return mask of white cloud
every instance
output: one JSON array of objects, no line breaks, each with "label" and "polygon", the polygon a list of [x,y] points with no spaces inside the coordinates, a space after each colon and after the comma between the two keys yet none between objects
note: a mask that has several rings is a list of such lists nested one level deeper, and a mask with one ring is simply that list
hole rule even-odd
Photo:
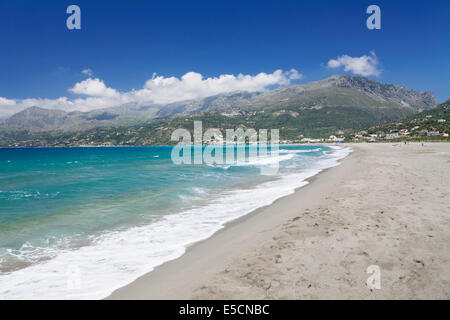
[{"label": "white cloud", "polygon": [[62,97],[55,99],[34,98],[17,100],[12,100],[0,97],[0,117],[5,117],[32,106],[36,106],[49,109],[57,109],[67,111],[89,111],[97,109],[116,106],[127,103],[148,104],[166,104],[179,101],[202,98],[218,94],[237,90],[254,92],[267,90],[268,86],[281,85],[288,85],[294,80],[299,80],[302,76],[295,68],[288,71],[277,70],[272,73],[260,73],[254,76],[241,74],[236,75],[224,74],[217,77],[205,78],[200,73],[189,72],[178,78],[153,75],[153,77],[145,82],[143,88],[126,92],[120,92],[106,85],[103,81],[97,78],[89,78],[75,84],[69,91],[74,94],[88,96],[72,99]]},{"label": "white cloud", "polygon": [[94,78],[90,78],[78,83],[77,82],[73,88],[69,89],[72,93],[91,96],[102,97],[117,97],[120,95],[119,92],[114,89],[106,87],[103,81],[97,78],[93,79]]},{"label": "white cloud", "polygon": [[344,71],[351,72],[354,74],[364,76],[377,76],[382,72],[376,68],[379,63],[377,57],[373,51],[371,51],[370,55],[364,55],[360,57],[351,57],[347,55],[340,55],[337,59],[333,59],[329,60],[327,64],[328,68],[335,68],[344,67]]},{"label": "white cloud", "polygon": [[0,118],[9,116],[23,109],[23,107],[21,107],[17,106],[17,102],[14,100],[8,99],[1,97],[0,98]]},{"label": "white cloud", "polygon": [[5,106],[12,106],[16,105],[16,101],[14,100],[7,99],[2,97],[0,97],[0,105]]},{"label": "white cloud", "polygon": [[299,73],[296,69],[291,69],[289,73],[288,78],[291,80],[296,80],[301,79],[303,75]]},{"label": "white cloud", "polygon": [[82,72],[82,74],[86,75],[90,77],[94,76],[93,75],[93,73],[92,69],[88,68],[87,69],[83,69]]},{"label": "white cloud", "polygon": [[154,76],[145,83],[144,89],[141,90],[140,94],[147,95],[152,98],[155,103],[167,103],[184,100],[201,98],[221,93],[240,90],[245,91],[264,91],[268,86],[275,85],[286,85],[290,84],[291,80],[295,80],[301,77],[297,70],[293,69],[284,73],[282,70],[277,70],[270,74],[264,73],[260,73],[254,76],[241,74],[236,75],[226,74],[211,78],[204,78],[200,73],[192,72],[187,73],[180,78],[172,77]]}]

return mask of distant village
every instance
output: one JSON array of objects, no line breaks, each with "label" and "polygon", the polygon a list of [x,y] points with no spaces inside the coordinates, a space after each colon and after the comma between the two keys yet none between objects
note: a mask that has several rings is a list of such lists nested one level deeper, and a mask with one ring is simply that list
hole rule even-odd
[{"label": "distant village", "polygon": [[[283,137],[284,127],[280,127],[280,144],[312,143],[376,142],[389,141],[402,141],[406,140],[413,141],[425,140],[432,141],[450,141],[450,118],[447,103],[443,108],[421,113],[414,118],[400,122],[377,125],[357,131],[351,129],[328,131],[327,136],[311,136],[299,134],[303,128],[296,128],[299,132],[288,137]],[[141,126],[112,128],[108,127],[100,127],[84,132],[78,132],[74,134],[68,134],[36,133],[23,131],[18,138],[13,135],[4,134],[3,139],[0,135],[0,145],[7,147],[52,147],[97,146],[122,146],[145,145],[171,145],[176,144],[171,138],[171,133],[180,123],[175,122],[171,126],[145,127]],[[205,145],[218,145],[226,143],[224,137],[205,137],[202,142]],[[245,140],[251,143],[259,140],[255,131],[252,135]],[[192,121],[187,118],[183,123]]]},{"label": "distant village", "polygon": [[431,115],[427,115],[423,118],[414,119],[407,123],[398,122],[393,124],[377,126],[364,130],[356,132],[348,137],[352,141],[370,141],[374,142],[380,140],[391,140],[430,139],[442,137],[445,141],[449,136],[449,124],[446,119],[440,118],[435,118]]},{"label": "distant village", "polygon": [[443,140],[449,140],[450,123],[448,123],[446,119],[440,118],[433,119],[433,115],[427,115],[422,119],[414,119],[407,123],[400,122],[391,124],[375,126],[368,129],[349,133],[341,130],[337,131],[335,135],[331,135],[327,138],[302,137],[297,140],[282,140],[279,142],[283,144],[298,143],[311,143],[332,142],[336,143],[343,142],[373,142],[389,140],[415,140],[432,139],[439,140],[440,137]]}]

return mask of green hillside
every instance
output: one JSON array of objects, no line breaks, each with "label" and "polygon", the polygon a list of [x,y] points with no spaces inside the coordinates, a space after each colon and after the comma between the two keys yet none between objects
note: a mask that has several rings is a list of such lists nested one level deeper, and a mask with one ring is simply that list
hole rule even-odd
[{"label": "green hillside", "polygon": [[[449,141],[450,127],[450,100],[447,101],[439,105],[435,108],[429,109],[405,118],[401,121],[380,125],[372,126],[362,131],[353,133],[347,136],[347,140],[358,140],[357,134],[359,136],[359,140],[363,140],[377,134],[376,140],[390,140],[394,141],[407,140],[430,140]],[[398,137],[387,139],[386,134],[398,134]]]},{"label": "green hillside", "polygon": [[[20,112],[8,119],[0,129],[0,147],[35,147],[58,146],[113,145],[123,146],[144,145],[165,145],[174,143],[170,140],[171,133],[178,128],[192,129],[194,120],[203,120],[203,129],[216,128],[221,130],[238,128],[271,129],[279,129],[281,140],[298,142],[305,138],[327,138],[331,135],[355,139],[355,133],[368,128],[370,132],[400,130],[392,126],[399,121],[407,121],[406,126],[416,120],[421,128],[433,124],[439,131],[442,125],[426,120],[426,115],[433,114],[433,121],[437,117],[444,117],[446,110],[431,110],[436,104],[434,94],[427,92],[420,92],[400,86],[381,83],[367,78],[343,76],[333,76],[326,79],[301,85],[295,85],[257,93],[241,92],[233,92],[196,100],[173,103],[153,110],[151,107],[127,106],[92,112],[85,114],[78,112],[69,113],[33,107]],[[422,109],[428,110],[421,113],[416,113]]]},{"label": "green hillside", "polygon": [[101,127],[79,132],[61,132],[57,131],[39,132],[33,132],[25,130],[10,130],[0,133],[0,146],[4,147],[21,146],[69,146],[92,145],[164,145],[171,144],[170,135],[176,128],[185,128],[192,130],[194,120],[203,121],[203,129],[212,128],[219,128],[225,133],[225,129],[241,128],[268,129],[279,129],[281,140],[299,140],[304,137],[327,137],[341,130],[345,132],[361,129],[390,118],[382,113],[375,114],[370,110],[352,107],[341,107],[337,106],[314,109],[303,109],[296,107],[273,108],[264,110],[260,112],[249,112],[233,116],[227,116],[215,113],[206,113],[169,120],[156,120],[131,126],[111,127]]}]

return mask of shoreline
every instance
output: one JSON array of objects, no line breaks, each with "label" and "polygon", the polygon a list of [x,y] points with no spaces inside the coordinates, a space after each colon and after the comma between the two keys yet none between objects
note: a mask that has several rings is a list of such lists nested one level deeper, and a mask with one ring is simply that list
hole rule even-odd
[{"label": "shoreline", "polygon": [[[161,249],[158,241],[153,241],[161,236],[165,238],[164,234],[157,233],[162,230],[160,225],[155,227],[153,232],[151,228],[139,227],[134,231],[119,233],[111,232],[107,242],[105,238],[86,246],[81,246],[77,266],[80,270],[90,270],[89,264],[95,261],[99,261],[94,270],[103,270],[104,277],[97,277],[94,272],[83,272],[82,281],[89,286],[90,290],[85,290],[86,286],[77,290],[52,290],[53,297],[64,297],[68,299],[78,299],[82,298],[93,299],[103,299],[117,289],[130,283],[140,276],[144,275],[163,263],[177,258],[183,255],[188,247],[199,241],[207,239],[220,230],[229,222],[246,215],[258,208],[268,206],[278,199],[293,193],[301,187],[307,184],[306,179],[315,175],[329,167],[334,166],[347,154],[349,149],[335,148],[328,149],[329,156],[322,155],[316,163],[309,169],[301,170],[300,174],[289,174],[294,172],[287,172],[283,179],[270,179],[266,181],[268,185],[258,183],[255,189],[252,183],[248,189],[243,185],[243,194],[237,193],[232,189],[229,193],[230,197],[219,196],[225,201],[217,202],[219,205],[211,205],[196,219],[185,217],[185,223],[178,223],[181,228],[171,228],[173,236],[182,240]],[[68,259],[73,259],[69,254],[58,256],[59,260],[55,259],[43,264],[37,264],[28,269],[14,273],[7,279],[12,283],[21,272],[32,278],[36,274],[43,274],[51,270],[65,270],[60,266]],[[67,284],[64,280],[58,281],[58,273],[54,271],[52,278],[36,277],[34,283],[43,282],[41,288],[47,285],[43,283]],[[123,258],[116,249],[124,247],[121,243],[121,237],[129,240],[128,250],[124,250],[125,255],[131,251],[139,254],[134,257]],[[191,221],[197,221],[204,224],[203,227],[187,229],[188,231],[183,234]],[[203,221],[209,217],[216,217],[220,219],[213,224]],[[120,263],[132,272],[126,272],[124,267],[119,270],[114,267]],[[10,294],[5,288],[4,297],[13,298],[15,293]],[[150,237],[152,239],[153,246],[146,245]],[[236,202],[232,207],[228,205],[229,201]],[[98,254],[106,249],[105,254]],[[144,241],[138,241],[140,236]],[[118,276],[113,276],[117,270]],[[36,285],[31,284],[32,289]],[[335,151],[330,149],[341,149]],[[268,193],[266,189],[271,189]],[[120,282],[115,280],[120,278]],[[30,292],[34,290],[24,290]]]},{"label": "shoreline", "polygon": [[[0,151],[2,149],[55,149],[98,148],[131,148],[154,147],[173,147],[177,145],[175,144],[173,145],[91,145],[69,146],[35,146],[37,147],[29,146],[22,146],[0,147]],[[282,146],[344,146],[364,144],[382,144],[403,143],[405,140],[393,140],[383,140],[372,142],[363,141],[355,142],[357,141],[339,142],[328,141],[309,143],[281,143],[277,145]],[[436,144],[446,143],[450,143],[450,140],[426,139],[421,139],[417,140],[406,140],[409,144],[427,143]],[[202,146],[206,146],[210,144],[202,144]]]},{"label": "shoreline", "polygon": [[[172,299],[172,295],[165,296],[153,295],[153,292],[148,296],[145,294],[141,296],[141,281],[146,284],[155,281],[159,285],[164,286],[164,282],[170,277],[176,268],[183,269],[182,265],[186,263],[186,259],[188,264],[193,263],[191,256],[204,255],[205,247],[208,249],[216,244],[210,244],[210,242],[218,242],[223,241],[222,238],[235,238],[234,228],[242,229],[248,224],[252,224],[254,219],[265,218],[259,216],[268,214],[272,215],[272,207],[287,198],[292,198],[296,199],[301,191],[309,187],[312,183],[331,170],[339,168],[345,162],[356,152],[350,145],[344,145],[340,144],[339,147],[351,148],[352,150],[348,155],[343,158],[338,160],[338,165],[323,169],[312,177],[305,179],[306,184],[302,186],[297,187],[293,193],[280,197],[270,204],[256,209],[246,214],[231,221],[225,223],[222,228],[217,231],[209,237],[193,243],[187,246],[183,255],[177,258],[165,262],[157,266],[151,271],[147,273],[128,284],[113,291],[106,299]],[[303,144],[289,144],[293,146]],[[136,290],[140,292],[135,296]],[[186,299],[176,297],[173,299]],[[135,286],[140,289],[134,289]]]},{"label": "shoreline", "polygon": [[[290,194],[229,223],[209,238],[189,246],[183,256],[163,264],[129,284],[113,292],[107,299],[444,299],[450,297],[450,235],[448,231],[450,227],[448,191],[450,152],[450,144],[435,143],[422,147],[417,143],[405,145],[375,144],[350,144],[354,152],[339,161],[340,165],[326,169],[307,180],[309,183]],[[380,266],[382,278],[381,290],[369,290],[366,284],[367,277],[366,268],[371,265]]]}]

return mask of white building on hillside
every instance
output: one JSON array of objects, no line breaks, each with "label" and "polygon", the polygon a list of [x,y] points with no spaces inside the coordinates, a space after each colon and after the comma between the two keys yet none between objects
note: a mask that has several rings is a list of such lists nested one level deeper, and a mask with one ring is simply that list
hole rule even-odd
[{"label": "white building on hillside", "polygon": [[396,131],[395,133],[390,133],[386,134],[386,137],[384,138],[389,139],[394,139],[399,137],[399,135]]}]

